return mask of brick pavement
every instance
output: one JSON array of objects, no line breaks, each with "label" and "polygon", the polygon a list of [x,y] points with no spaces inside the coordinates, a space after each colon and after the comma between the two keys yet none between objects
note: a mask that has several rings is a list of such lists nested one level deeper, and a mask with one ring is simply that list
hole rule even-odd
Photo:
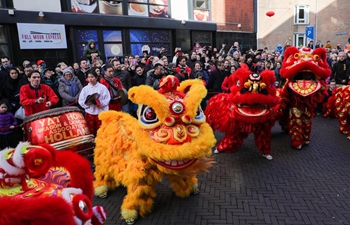
[{"label": "brick pavement", "polygon": [[[271,224],[286,225],[298,224],[327,225],[350,224],[350,175],[349,171],[350,149],[350,143],[346,136],[339,133],[337,119],[326,119],[318,117],[313,119],[313,127],[310,145],[300,150],[293,149],[290,145],[289,136],[281,132],[280,127],[276,124],[273,129],[272,140],[272,150],[273,160],[269,161],[261,157],[254,143],[252,135],[247,138],[238,152],[229,154],[223,153],[215,155],[217,163],[210,169],[210,173],[199,175],[200,194],[183,199],[176,197],[165,180],[157,186],[157,195],[152,213],[136,221],[135,225],[220,225],[224,224],[247,225]],[[106,225],[119,224],[126,224],[120,218],[120,207],[126,192],[125,187],[119,187],[111,193],[107,199],[94,198],[94,205],[99,204],[104,206],[108,214]],[[222,137],[222,133],[215,133],[219,141]]]}]

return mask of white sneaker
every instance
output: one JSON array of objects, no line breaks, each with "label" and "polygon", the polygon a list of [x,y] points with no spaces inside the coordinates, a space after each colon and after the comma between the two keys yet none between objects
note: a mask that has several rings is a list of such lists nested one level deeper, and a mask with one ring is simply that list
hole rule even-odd
[{"label": "white sneaker", "polygon": [[270,155],[267,155],[263,154],[262,156],[269,160],[272,160],[274,158]]},{"label": "white sneaker", "polygon": [[216,149],[218,148],[216,148],[213,153],[216,154],[218,154],[220,152]]}]

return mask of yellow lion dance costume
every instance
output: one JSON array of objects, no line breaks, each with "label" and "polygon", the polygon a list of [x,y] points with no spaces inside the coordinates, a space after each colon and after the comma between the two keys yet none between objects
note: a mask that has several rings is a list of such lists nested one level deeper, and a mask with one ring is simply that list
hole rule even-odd
[{"label": "yellow lion dance costume", "polygon": [[172,189],[178,197],[188,197],[191,193],[196,195],[199,191],[196,175],[202,172],[206,172],[208,167],[214,162],[210,156],[216,141],[211,127],[206,123],[204,114],[200,106],[200,102],[206,95],[206,89],[201,80],[189,80],[182,82],[180,86],[177,78],[173,76],[166,76],[160,82],[160,88],[158,92],[149,86],[142,86],[131,88],[128,93],[131,101],[138,105],[138,120],[128,114],[114,111],[108,111],[101,113],[99,117],[102,121],[102,125],[98,131],[96,139],[95,158],[95,195],[102,197],[107,197],[107,191],[120,185],[127,186],[127,194],[124,199],[121,209],[122,218],[129,224],[133,224],[139,215],[144,216],[151,211],[153,204],[153,199],[156,195],[155,187],[165,176],[171,184]]}]

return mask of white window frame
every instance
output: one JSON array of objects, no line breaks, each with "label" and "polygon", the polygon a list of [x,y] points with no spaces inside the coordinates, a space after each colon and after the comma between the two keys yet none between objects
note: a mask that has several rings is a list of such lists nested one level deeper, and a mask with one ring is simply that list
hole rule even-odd
[{"label": "white window frame", "polygon": [[[210,0],[193,0],[193,9],[210,10]],[[202,7],[204,8],[200,7],[196,7],[196,2],[199,1],[207,2],[205,3],[207,7]]]},{"label": "white window frame", "polygon": [[[300,47],[300,44],[303,46],[306,46],[306,38],[307,40],[306,35],[305,33],[294,33],[294,42],[296,47]],[[300,43],[299,42],[299,38],[303,38],[303,43]]]},{"label": "white window frame", "polygon": [[[309,5],[296,5],[295,7],[294,20],[294,24],[309,24],[309,20],[310,12]],[[303,10],[304,10],[304,18],[300,18],[300,11]]]}]

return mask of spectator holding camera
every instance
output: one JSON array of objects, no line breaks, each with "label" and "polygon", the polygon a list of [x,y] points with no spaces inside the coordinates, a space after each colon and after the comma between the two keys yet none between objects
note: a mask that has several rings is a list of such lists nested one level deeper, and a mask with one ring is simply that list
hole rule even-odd
[{"label": "spectator holding camera", "polygon": [[177,61],[177,65],[176,72],[181,75],[186,79],[189,79],[191,75],[192,71],[192,69],[186,65],[186,58],[182,57],[179,57]]}]

